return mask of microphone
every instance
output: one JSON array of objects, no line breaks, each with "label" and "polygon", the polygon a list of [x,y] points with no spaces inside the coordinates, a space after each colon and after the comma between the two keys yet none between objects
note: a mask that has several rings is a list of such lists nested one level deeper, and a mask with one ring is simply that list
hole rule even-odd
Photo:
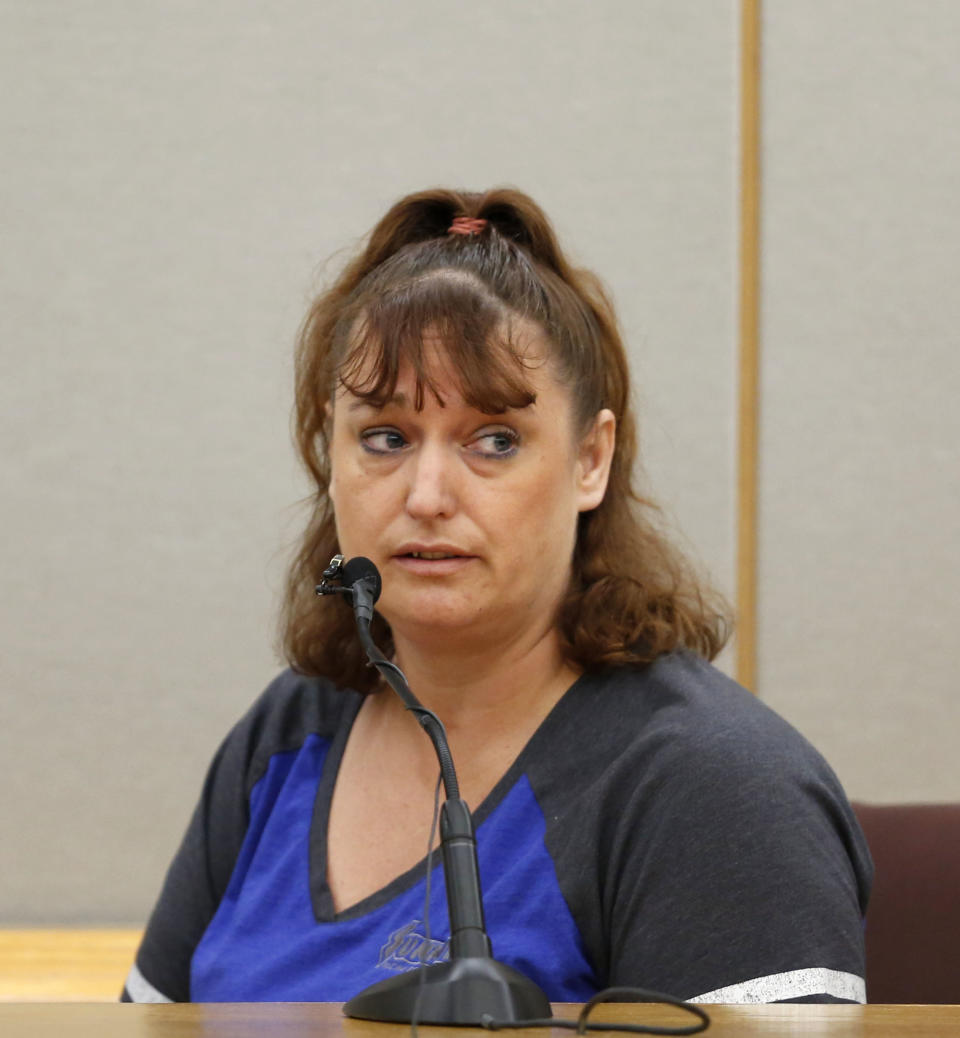
[{"label": "microphone", "polygon": [[[549,1000],[536,984],[512,968],[494,959],[484,919],[475,837],[469,807],[460,796],[455,770],[442,721],[415,698],[401,669],[382,655],[370,636],[369,628],[383,582],[373,561],[358,556],[345,563],[339,554],[332,559],[316,589],[317,594],[344,593],[351,595],[358,635],[369,659],[417,719],[433,743],[439,761],[446,798],[441,809],[441,847],[451,936],[449,961],[385,979],[360,992],[344,1005],[345,1016],[392,1022],[483,1026],[493,1021],[529,1021],[545,1019],[552,1014]],[[329,583],[339,579],[341,587]]]},{"label": "microphone", "polygon": [[382,580],[378,569],[369,558],[358,556],[348,560],[340,572],[340,579],[343,586],[352,589],[354,611],[358,623],[363,622],[369,624],[372,620],[375,602],[379,599],[382,588]]}]

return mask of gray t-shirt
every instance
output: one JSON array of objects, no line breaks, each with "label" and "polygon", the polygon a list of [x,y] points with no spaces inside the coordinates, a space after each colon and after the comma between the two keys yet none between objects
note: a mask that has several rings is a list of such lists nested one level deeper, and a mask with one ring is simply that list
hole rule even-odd
[{"label": "gray t-shirt", "polygon": [[[864,1001],[863,919],[873,870],[864,839],[835,775],[811,746],[780,717],[701,658],[676,652],[642,668],[620,668],[584,675],[570,688],[474,815],[487,921],[496,956],[534,979],[553,1001],[582,1001],[607,985],[640,986],[703,1002]],[[424,932],[424,865],[413,868],[358,905],[336,914],[325,880],[327,815],[342,751],[362,698],[357,693],[287,671],[278,678],[228,736],[212,764],[201,799],[148,926],[124,995],[135,1000],[344,1000],[391,972],[446,955],[442,876],[432,882],[431,933]]]}]

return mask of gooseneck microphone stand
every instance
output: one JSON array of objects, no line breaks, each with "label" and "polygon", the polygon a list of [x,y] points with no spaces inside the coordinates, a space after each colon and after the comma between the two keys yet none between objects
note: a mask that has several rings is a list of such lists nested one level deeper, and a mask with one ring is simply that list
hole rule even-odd
[{"label": "gooseneck microphone stand", "polygon": [[371,664],[375,666],[429,735],[438,757],[446,798],[440,812],[441,847],[450,925],[450,960],[387,978],[360,992],[343,1007],[347,1016],[387,1022],[482,1026],[486,1021],[528,1021],[551,1017],[550,1002],[538,986],[514,969],[494,959],[484,919],[475,839],[470,811],[461,796],[442,721],[415,698],[400,668],[383,656],[371,638],[370,625],[382,582],[374,563],[360,556],[345,563],[341,554],[333,558],[316,590],[317,595],[347,594],[352,600],[359,638]]}]

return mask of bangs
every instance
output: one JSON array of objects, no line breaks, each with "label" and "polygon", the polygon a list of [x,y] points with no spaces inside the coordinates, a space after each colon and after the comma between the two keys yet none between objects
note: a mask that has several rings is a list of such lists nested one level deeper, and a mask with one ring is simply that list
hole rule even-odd
[{"label": "bangs", "polygon": [[531,405],[537,397],[531,390],[527,372],[544,361],[537,350],[532,357],[524,355],[530,350],[529,335],[519,342],[519,318],[486,291],[475,279],[455,272],[445,271],[408,281],[385,293],[364,293],[341,322],[342,349],[337,378],[341,386],[377,407],[382,407],[394,396],[402,365],[409,364],[415,379],[414,407],[421,411],[428,391],[442,407],[444,403],[436,382],[441,374],[453,378],[466,404],[488,415]]}]

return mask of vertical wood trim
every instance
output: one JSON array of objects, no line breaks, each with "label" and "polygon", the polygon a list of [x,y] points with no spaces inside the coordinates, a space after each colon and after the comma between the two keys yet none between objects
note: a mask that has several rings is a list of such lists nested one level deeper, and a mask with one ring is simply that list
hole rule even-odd
[{"label": "vertical wood trim", "polygon": [[741,0],[740,111],[740,243],[738,459],[737,512],[737,602],[736,677],[743,685],[756,692],[757,558],[757,510],[759,327],[760,173],[760,36],[761,0]]}]

